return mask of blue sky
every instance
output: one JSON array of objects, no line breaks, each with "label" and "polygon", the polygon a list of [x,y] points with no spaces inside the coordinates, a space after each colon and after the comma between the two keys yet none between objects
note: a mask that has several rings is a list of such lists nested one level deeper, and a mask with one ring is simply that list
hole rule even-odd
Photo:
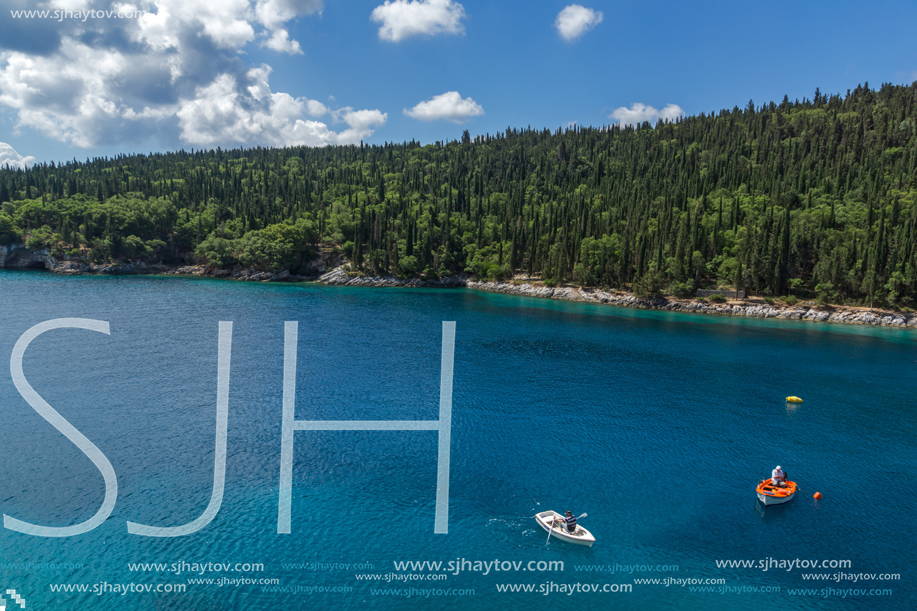
[{"label": "blue sky", "polygon": [[[710,2],[704,3],[615,1],[545,2],[450,0],[222,0],[124,0],[53,0],[42,3],[2,0],[0,8],[0,162],[22,163],[174,149],[327,144],[416,140],[426,143],[515,127],[555,128],[569,124],[598,125],[705,112],[779,99],[811,97],[816,87],[827,93],[841,93],[862,83],[910,83],[917,80],[917,45],[913,44],[917,2]],[[11,10],[73,10],[62,19],[12,16]],[[120,10],[126,18],[84,14],[90,11]]]}]

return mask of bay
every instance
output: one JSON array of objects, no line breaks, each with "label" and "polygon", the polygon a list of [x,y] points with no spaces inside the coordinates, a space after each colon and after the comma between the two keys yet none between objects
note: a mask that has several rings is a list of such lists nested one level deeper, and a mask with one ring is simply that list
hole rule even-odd
[{"label": "bay", "polygon": [[[0,585],[23,596],[31,609],[196,609],[483,609],[912,609],[917,601],[909,566],[917,552],[909,489],[915,470],[915,334],[905,330],[682,314],[514,297],[463,290],[346,288],[306,284],[258,284],[171,277],[63,277],[40,273],[4,272],[0,276],[0,352],[5,362],[22,333],[45,320],[73,317],[108,321],[111,335],[73,329],[51,331],[32,341],[23,363],[25,376],[38,393],[103,451],[118,475],[118,503],[105,523],[86,535],[44,539],[4,529],[0,535]],[[0,375],[3,451],[0,492],[3,514],[38,524],[65,526],[92,517],[104,496],[103,477],[87,457],[24,402],[7,370]],[[432,420],[438,417],[442,321],[456,321],[449,534],[433,534],[438,442],[433,431],[305,431],[294,434],[292,534],[277,534],[285,321],[299,321],[296,416],[300,420]],[[226,485],[222,507],[212,523],[193,535],[168,539],[128,535],[126,521],[168,527],[193,521],[208,505],[213,479],[218,322],[233,322]],[[546,538],[531,516],[546,509],[575,511],[599,541],[589,549]],[[755,499],[754,485],[780,463],[803,491],[787,505],[764,509]],[[459,570],[397,569],[401,561],[453,563]],[[117,591],[127,584],[176,589],[171,592]],[[785,567],[788,560],[828,562],[831,568]],[[811,574],[860,575],[835,581],[802,578]],[[718,566],[729,560],[752,560],[754,568]],[[901,575],[899,580],[862,579],[862,575]],[[531,593],[498,591],[509,586],[535,588]],[[784,403],[787,394],[805,399],[798,407]]]}]

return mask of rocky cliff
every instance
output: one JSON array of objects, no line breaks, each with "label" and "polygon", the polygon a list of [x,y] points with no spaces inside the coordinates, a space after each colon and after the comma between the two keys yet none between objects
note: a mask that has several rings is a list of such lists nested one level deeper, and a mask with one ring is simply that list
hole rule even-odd
[{"label": "rocky cliff", "polygon": [[0,246],[0,268],[13,269],[18,269],[41,268],[50,269],[48,262],[49,256],[49,251],[45,250],[33,250],[21,245],[13,245],[11,246]]}]

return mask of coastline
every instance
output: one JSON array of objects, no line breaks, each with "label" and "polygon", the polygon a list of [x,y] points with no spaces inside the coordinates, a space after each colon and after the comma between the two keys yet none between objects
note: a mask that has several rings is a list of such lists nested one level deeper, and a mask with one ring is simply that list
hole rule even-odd
[{"label": "coastline", "polygon": [[740,316],[848,324],[882,326],[917,329],[917,314],[843,306],[786,306],[772,305],[760,300],[738,300],[720,304],[671,297],[653,298],[640,298],[628,292],[566,286],[556,287],[536,286],[528,283],[516,284],[511,282],[477,281],[465,276],[452,276],[436,281],[404,280],[388,277],[348,276],[341,266],[319,277],[316,281],[323,284],[342,286],[397,287],[463,287],[477,290],[522,296],[605,304],[612,306],[706,314]]},{"label": "coastline", "polygon": [[[333,262],[327,259],[316,260],[315,274],[306,276],[292,274],[287,270],[272,272],[253,269],[229,270],[203,265],[180,265],[148,264],[141,262],[118,262],[98,264],[69,260],[58,260],[45,251],[29,251],[21,248],[14,266],[3,265],[9,253],[8,247],[0,247],[0,269],[42,269],[61,275],[168,275],[191,276],[254,282],[313,282],[336,286],[424,288],[465,288],[512,295],[605,304],[613,306],[707,314],[769,318],[917,329],[917,314],[839,305],[821,306],[799,304],[794,306],[768,303],[761,299],[735,300],[720,304],[672,297],[644,298],[623,291],[567,286],[551,287],[523,282],[478,281],[464,273],[435,280],[401,279],[390,276],[349,275],[339,259]],[[323,273],[329,263],[338,264],[330,271]]]}]

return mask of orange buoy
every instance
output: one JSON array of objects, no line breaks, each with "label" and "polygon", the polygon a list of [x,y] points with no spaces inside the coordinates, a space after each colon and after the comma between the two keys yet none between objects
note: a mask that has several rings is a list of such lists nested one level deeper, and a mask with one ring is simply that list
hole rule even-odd
[{"label": "orange buoy", "polygon": [[820,492],[816,492],[814,495],[815,500],[816,499],[820,499],[822,498],[822,494]]}]

